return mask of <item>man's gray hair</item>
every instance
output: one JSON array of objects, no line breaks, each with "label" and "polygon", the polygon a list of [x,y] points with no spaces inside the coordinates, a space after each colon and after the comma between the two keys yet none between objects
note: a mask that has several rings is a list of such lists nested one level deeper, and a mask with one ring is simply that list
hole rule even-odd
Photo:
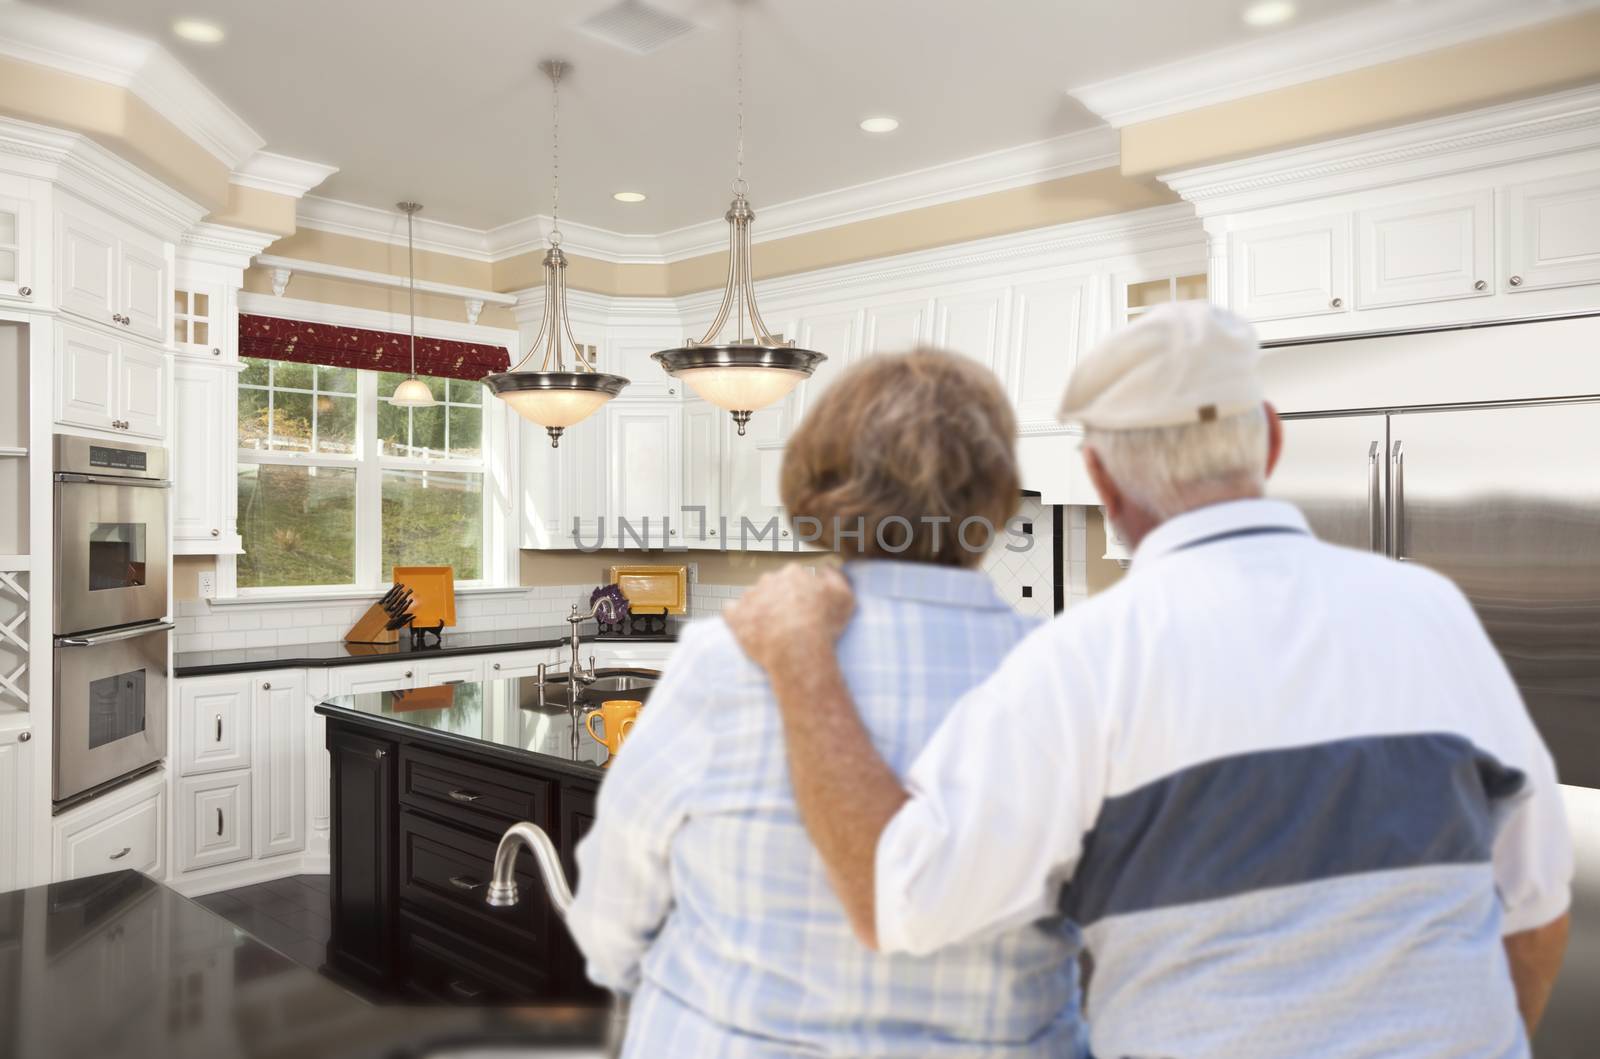
[{"label": "man's gray hair", "polygon": [[1219,500],[1260,494],[1264,488],[1268,447],[1268,428],[1265,410],[1260,408],[1212,421],[1165,427],[1112,430],[1087,429],[1084,444],[1094,450],[1106,472],[1131,501],[1160,521]]}]

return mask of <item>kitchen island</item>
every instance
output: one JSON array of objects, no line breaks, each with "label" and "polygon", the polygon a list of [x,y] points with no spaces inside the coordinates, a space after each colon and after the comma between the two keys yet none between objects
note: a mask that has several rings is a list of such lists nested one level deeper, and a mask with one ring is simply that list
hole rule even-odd
[{"label": "kitchen island", "polygon": [[641,679],[613,677],[579,694],[578,710],[566,707],[563,684],[541,690],[531,677],[335,697],[316,708],[326,719],[332,788],[330,964],[375,986],[441,1002],[492,1003],[547,1001],[598,1003],[606,998],[585,977],[580,955],[546,897],[531,858],[521,858],[517,878],[522,900],[510,908],[489,907],[484,898],[498,839],[510,825],[525,820],[541,826],[556,844],[569,879],[576,883],[575,846],[592,822],[608,751],[581,729],[582,710],[607,698],[645,698],[649,689]]},{"label": "kitchen island", "polygon": [[96,1056],[102,1059],[227,1059],[234,1056],[355,1059],[430,1054],[464,1044],[497,1045],[528,1051],[548,1047],[567,1055],[594,1054],[603,1022],[593,1011],[565,1008],[374,1007],[325,976],[291,961],[219,916],[138,872],[127,870],[0,894],[0,1056]]}]

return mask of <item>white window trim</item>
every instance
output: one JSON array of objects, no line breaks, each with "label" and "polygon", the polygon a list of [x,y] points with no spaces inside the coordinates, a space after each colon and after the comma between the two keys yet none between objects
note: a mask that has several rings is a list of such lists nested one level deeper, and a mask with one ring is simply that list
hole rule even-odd
[{"label": "white window trim", "polygon": [[[381,505],[382,471],[387,468],[469,472],[483,474],[484,511],[483,578],[456,582],[456,594],[515,594],[527,591],[518,585],[520,557],[515,530],[516,455],[509,409],[484,393],[484,418],[481,437],[482,461],[433,460],[378,456],[377,416],[367,411],[377,407],[377,372],[366,369],[357,369],[358,440],[356,457],[251,451],[247,463],[350,467],[356,469],[355,581],[354,585],[239,587],[236,554],[218,555],[216,605],[305,601],[361,600],[386,591],[392,582],[383,577],[381,566]],[[241,450],[234,448],[234,482]]]}]

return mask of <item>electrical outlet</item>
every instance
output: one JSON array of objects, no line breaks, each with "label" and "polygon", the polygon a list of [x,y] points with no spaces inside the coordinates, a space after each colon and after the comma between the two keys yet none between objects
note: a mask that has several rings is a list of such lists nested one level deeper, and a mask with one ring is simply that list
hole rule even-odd
[{"label": "electrical outlet", "polygon": [[213,599],[216,595],[216,576],[214,572],[199,572],[198,577],[198,594],[201,599]]},{"label": "electrical outlet", "polygon": [[689,562],[687,565],[687,578],[689,584],[699,584],[698,562]]}]

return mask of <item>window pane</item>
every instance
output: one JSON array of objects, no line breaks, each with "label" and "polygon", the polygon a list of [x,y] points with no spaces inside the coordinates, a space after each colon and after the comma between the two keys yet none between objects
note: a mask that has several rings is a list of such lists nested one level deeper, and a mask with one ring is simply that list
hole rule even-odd
[{"label": "window pane", "polygon": [[312,429],[311,415],[312,397],[307,393],[276,391],[273,396],[272,436],[269,448],[281,451],[309,451],[311,447]]},{"label": "window pane", "polygon": [[272,382],[275,388],[289,388],[309,390],[312,388],[315,369],[314,365],[285,361],[276,361]]},{"label": "window pane", "polygon": [[381,399],[378,403],[378,438],[380,453],[388,455],[403,455],[408,441],[409,409],[395,406]]},{"label": "window pane", "polygon": [[269,379],[269,366],[271,362],[267,360],[256,358],[242,357],[241,361],[243,368],[240,375],[240,385],[246,385],[267,386]]},{"label": "window pane", "polygon": [[356,393],[356,369],[349,368],[318,366],[316,374],[317,387],[320,391],[351,394]]},{"label": "window pane", "polygon": [[395,565],[450,565],[459,581],[482,578],[483,509],[482,474],[412,470],[388,470],[383,473],[382,498],[382,572],[387,578]]},{"label": "window pane", "polygon": [[187,329],[188,321],[184,318],[175,316],[173,320],[174,330],[174,341],[180,344],[187,342]]},{"label": "window pane", "polygon": [[483,412],[480,407],[448,406],[450,455],[459,458],[476,458],[481,456],[481,440]]},{"label": "window pane", "polygon": [[1129,285],[1127,289],[1127,304],[1129,308],[1153,306],[1170,300],[1171,283],[1164,278]]},{"label": "window pane", "polygon": [[238,525],[245,549],[237,564],[238,585],[245,587],[353,584],[355,575],[355,472],[353,468],[320,468],[241,464],[238,469]]},{"label": "window pane", "polygon": [[188,307],[188,292],[178,289],[174,289],[174,311],[175,315],[182,315],[187,313]]},{"label": "window pane", "polygon": [[412,432],[411,447],[408,455],[418,458],[433,456],[443,456],[445,452],[444,406],[412,408]]},{"label": "window pane", "polygon": [[317,417],[317,451],[322,453],[354,454],[356,445],[356,398],[320,394],[315,397]]},{"label": "window pane", "polygon": [[269,418],[268,411],[269,394],[267,390],[241,386],[239,390],[238,443],[240,448],[253,449],[267,448]]},{"label": "window pane", "polygon": [[209,338],[208,323],[204,320],[196,320],[193,324],[193,343],[201,345],[208,344]]},{"label": "window pane", "polygon": [[484,391],[482,382],[451,379],[448,383],[448,399],[451,403],[464,404],[481,404]]},{"label": "window pane", "polygon": [[195,316],[209,316],[209,295],[197,292],[193,294],[193,311]]}]

